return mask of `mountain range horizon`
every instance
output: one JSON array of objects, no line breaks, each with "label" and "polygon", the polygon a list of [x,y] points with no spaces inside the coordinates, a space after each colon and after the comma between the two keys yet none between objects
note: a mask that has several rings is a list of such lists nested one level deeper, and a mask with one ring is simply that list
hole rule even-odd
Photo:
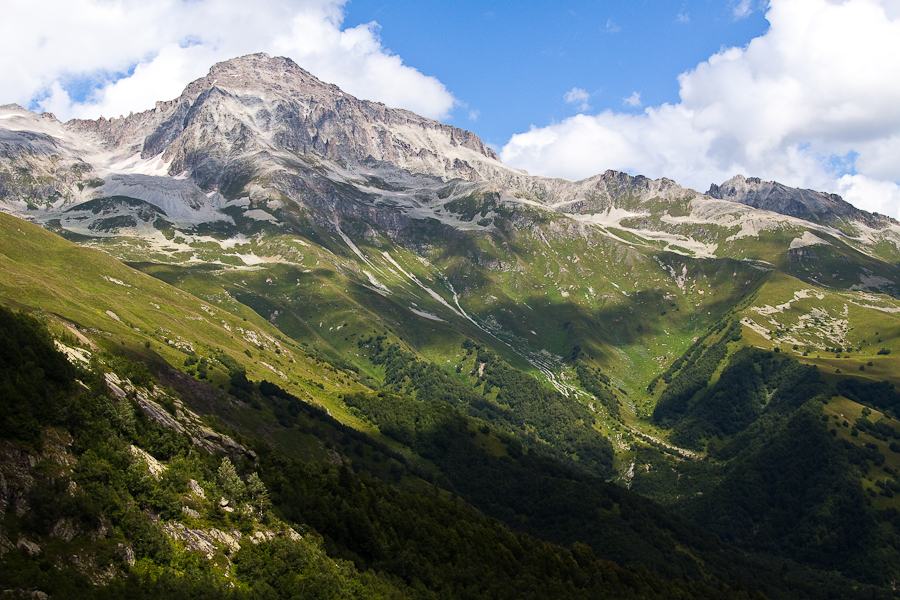
[{"label": "mountain range horizon", "polygon": [[[212,88],[216,83],[218,74],[226,69],[226,65],[230,65],[248,60],[262,59],[274,65],[283,64],[286,73],[293,73],[314,82],[316,86],[323,90],[333,88],[333,92],[341,94],[345,93],[335,86],[319,81],[315,76],[304,70],[292,60],[286,57],[271,57],[263,52],[246,55],[218,63],[212,66],[207,76],[190,83],[179,98],[166,101],[157,101],[155,108],[138,113],[138,119],[142,115],[155,114],[159,112],[161,107],[165,107],[193,94],[197,90],[206,85]],[[710,182],[710,189],[705,195],[715,195],[719,188],[729,187],[733,190],[736,186],[747,187],[747,181],[751,185],[757,185],[768,184],[767,188],[778,188],[782,192],[788,189],[794,190],[775,181],[765,182],[752,175],[735,174],[733,178],[719,185],[714,182]],[[135,113],[131,112],[128,117],[123,116],[106,118],[102,115],[96,119],[82,119],[74,118],[63,123],[71,128],[98,131],[106,124],[111,124],[117,121],[121,122],[135,117]],[[477,135],[469,131],[452,127],[457,131],[463,132],[466,138],[474,137],[477,152],[501,163],[499,156],[479,139]],[[33,112],[15,104],[0,105],[0,109],[11,111],[18,109],[29,113]],[[844,201],[838,194],[826,194],[816,191],[817,196],[827,196],[840,203]],[[44,118],[57,119],[53,113],[45,112],[39,114]],[[808,195],[815,190],[799,190]],[[539,176],[548,179],[561,179],[557,177]],[[821,199],[817,204],[822,205]],[[402,109],[393,109],[408,112]],[[145,152],[142,148],[142,157]],[[427,119],[438,123],[439,121]],[[757,191],[755,195],[760,196]],[[776,209],[775,212],[782,212]]]},{"label": "mountain range horizon", "polygon": [[0,110],[0,334],[10,341],[0,355],[0,476],[1,589],[90,598],[139,588],[163,598],[176,586],[193,586],[199,597],[290,598],[311,586],[322,597],[829,597],[892,597],[900,574],[900,393],[900,222],[853,206],[838,196],[737,174],[701,193],[676,182],[609,170],[578,181],[529,174],[507,165],[474,133],[344,93],[286,58],[257,53],[218,63],[175,98],[121,118],[62,121],[6,103]]}]

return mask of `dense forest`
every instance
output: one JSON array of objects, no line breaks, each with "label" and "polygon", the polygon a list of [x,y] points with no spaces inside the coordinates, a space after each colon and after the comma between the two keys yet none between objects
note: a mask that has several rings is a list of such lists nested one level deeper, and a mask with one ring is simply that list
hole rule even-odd
[{"label": "dense forest", "polygon": [[[605,476],[612,473],[613,450],[610,442],[593,427],[595,416],[587,407],[571,401],[554,389],[545,387],[533,377],[511,366],[494,352],[468,339],[462,346],[468,356],[474,356],[475,367],[470,375],[475,379],[474,388],[464,380],[453,376],[434,364],[420,359],[397,344],[388,343],[386,337],[380,336],[360,343],[374,343],[375,353],[371,361],[384,367],[386,389],[420,399],[440,400],[458,408],[468,415],[479,418],[495,429],[512,435],[543,453],[561,460],[578,470]],[[615,401],[607,398],[611,394],[597,381],[605,403],[615,406]]]},{"label": "dense forest", "polygon": [[[872,499],[876,492],[865,493],[863,482],[877,473],[887,479],[880,492],[885,496],[900,488],[895,470],[885,466],[885,456],[876,445],[859,439],[860,430],[889,443],[900,435],[883,420],[872,421],[865,417],[875,409],[890,414],[900,398],[888,383],[841,378],[832,386],[825,381],[817,368],[775,352],[745,347],[726,358],[721,349],[733,338],[727,333],[704,348],[693,347],[669,376],[670,384],[661,394],[671,402],[657,413],[671,430],[671,438],[684,446],[708,450],[710,459],[681,470],[683,475],[697,481],[695,496],[670,497],[668,504],[677,512],[696,520],[728,542],[753,551],[782,556],[823,570],[839,570],[855,578],[876,583],[898,575],[892,558],[900,547],[900,519],[895,508],[875,508]],[[828,403],[839,394],[868,407],[852,425],[844,420],[848,436],[839,436],[828,414]],[[680,471],[671,460],[658,454],[655,473],[641,476],[634,488],[648,494],[671,487],[668,473]],[[708,386],[710,371],[721,367],[719,378]],[[700,385],[699,372],[708,379]]]},{"label": "dense forest", "polygon": [[[22,394],[42,393],[42,410],[34,410],[18,396],[4,395],[0,409],[5,423],[26,425],[0,440],[7,469],[12,456],[41,457],[18,510],[3,515],[3,536],[22,542],[0,556],[0,587],[25,593],[38,590],[58,598],[683,598],[822,597],[878,597],[875,588],[857,587],[847,580],[784,564],[774,577],[772,563],[751,560],[690,523],[623,489],[576,471],[518,444],[510,434],[494,435],[483,421],[473,419],[443,401],[428,401],[387,393],[351,396],[346,400],[439,465],[451,485],[447,491],[435,484],[418,493],[407,492],[354,467],[352,461],[313,463],[289,458],[264,441],[233,434],[243,449],[226,456],[199,449],[188,436],[150,420],[132,398],[111,394],[103,373],[110,369],[153,387],[156,383],[144,366],[107,352],[95,357],[90,368],[72,368],[53,347],[49,334],[36,319],[1,309],[0,334],[6,342],[0,369],[5,381],[29,382]],[[244,384],[245,392],[296,430],[311,419],[330,427],[327,414],[267,382]],[[164,531],[242,533],[240,545],[200,551]],[[334,447],[364,445],[367,454],[388,450],[360,434]],[[561,546],[523,532],[541,528],[553,538],[572,537]],[[492,452],[478,451],[474,442],[493,442]],[[490,516],[494,511],[514,521],[513,527]],[[571,524],[596,523],[581,532]],[[699,564],[679,547],[704,558]],[[4,471],[10,485],[17,485],[13,473]]]}]

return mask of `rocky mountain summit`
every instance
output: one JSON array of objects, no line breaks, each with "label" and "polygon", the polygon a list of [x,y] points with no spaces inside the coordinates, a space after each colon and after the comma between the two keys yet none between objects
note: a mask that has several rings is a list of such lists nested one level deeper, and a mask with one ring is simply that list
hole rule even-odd
[{"label": "rocky mountain summit", "polygon": [[[771,235],[784,238],[783,256],[816,240],[866,253],[875,247],[894,263],[900,226],[891,220],[856,209],[836,196],[738,176],[703,195],[664,178],[657,180],[610,171],[580,181],[534,176],[507,166],[475,134],[378,103],[357,99],[307,73],[290,59],[254,54],[215,64],[207,76],[192,82],[177,99],[158,103],[154,109],[120,118],[60,122],[51,114],[38,115],[15,105],[0,106],[0,210],[38,222],[66,236],[83,236],[107,247],[129,237],[150,245],[155,260],[184,255],[176,240],[211,231],[220,239],[250,238],[266,228],[307,236],[306,223],[340,237],[381,235],[420,247],[431,245],[432,240],[410,240],[409,229],[435,223],[449,232],[491,235],[499,231],[503,220],[513,216],[512,228],[530,230],[546,218],[568,236],[594,232],[641,252],[652,249],[693,257],[772,261],[775,256],[746,249],[741,239]],[[882,276],[882,290],[894,276]]]},{"label": "rocky mountain summit", "polygon": [[290,60],[257,53],[214,65],[207,76],[192,82],[176,100],[158,103],[155,109],[121,119],[69,122],[66,128],[74,132],[87,132],[99,135],[107,147],[120,151],[139,153],[144,161],[160,155],[170,175],[187,172],[205,188],[224,185],[224,171],[232,160],[269,152],[287,152],[355,162],[372,160],[392,163],[414,172],[466,179],[504,169],[495,153],[473,134],[403,110],[354,98],[333,85],[322,82]]},{"label": "rocky mountain summit", "polygon": [[831,221],[842,217],[854,219],[869,223],[874,227],[889,224],[893,220],[880,215],[874,215],[856,208],[842,199],[839,195],[804,189],[791,188],[777,182],[764,182],[760,178],[738,175],[720,185],[712,184],[706,195],[710,197],[738,202],[752,207],[815,221]]},{"label": "rocky mountain summit", "polygon": [[[580,181],[535,176],[507,166],[472,133],[349,95],[284,59],[257,54],[219,63],[176,98],[137,115],[65,122],[12,105],[0,106],[0,212],[0,247],[0,301],[38,318],[8,316],[8,355],[23,349],[6,397],[32,384],[37,392],[15,402],[22,419],[6,430],[24,443],[67,426],[59,454],[80,462],[25,469],[22,449],[0,443],[2,481],[45,480],[41,488],[15,484],[55,511],[0,526],[0,567],[7,552],[32,561],[0,590],[64,589],[44,567],[80,555],[74,574],[112,585],[134,565],[144,572],[201,563],[217,570],[207,584],[256,597],[296,597],[330,563],[348,586],[358,574],[417,589],[415,594],[333,592],[339,598],[461,596],[492,586],[485,597],[629,597],[660,589],[659,597],[723,597],[723,582],[745,582],[772,598],[876,597],[859,582],[886,587],[897,578],[900,411],[900,223],[855,209],[835,196],[739,176],[703,194],[672,181],[608,171]],[[619,593],[608,586],[620,577],[571,571],[599,559],[651,570],[680,588],[672,593],[655,584]],[[45,323],[67,355],[81,357],[75,373],[63,359],[37,367],[27,347]],[[532,577],[547,570],[549,551],[568,587],[544,593]],[[71,385],[51,399],[41,378],[54,372]],[[297,558],[266,578],[255,571],[277,556]],[[534,559],[510,570],[526,546],[535,535]],[[99,491],[127,512],[95,506]],[[23,512],[0,492],[0,508]],[[501,534],[492,517],[517,530]]]}]

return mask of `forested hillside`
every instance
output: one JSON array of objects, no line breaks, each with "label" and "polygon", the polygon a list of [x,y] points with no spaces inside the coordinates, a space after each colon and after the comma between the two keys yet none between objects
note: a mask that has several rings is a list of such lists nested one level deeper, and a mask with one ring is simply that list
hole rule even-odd
[{"label": "forested hillside", "polygon": [[16,594],[39,590],[56,598],[169,597],[214,598],[434,598],[440,597],[591,598],[754,597],[746,587],[703,579],[668,579],[637,566],[625,568],[597,559],[589,546],[576,542],[567,548],[540,541],[471,510],[463,501],[439,492],[405,493],[364,473],[356,474],[347,465],[315,464],[288,458],[264,442],[241,438],[230,457],[200,449],[187,436],[150,419],[135,399],[156,383],[151,377],[120,398],[108,386],[107,368],[124,373],[147,373],[141,366],[110,354],[96,354],[89,368],[73,368],[53,346],[49,333],[33,318],[0,308],[0,333],[6,343],[0,366],[4,382],[29,382],[22,394],[39,394],[45,403],[32,409],[18,397],[5,394],[2,405],[4,423],[26,425],[15,434],[6,429],[2,440],[5,493],[0,585]]},{"label": "forested hillside", "polygon": [[507,166],[473,133],[348,95],[285,59],[257,53],[218,64],[175,99],[121,119],[61,122],[14,105],[0,106],[0,474],[0,590],[39,596],[499,598],[893,597],[900,573],[900,223],[853,208],[837,196],[739,176],[705,195],[668,180],[610,171],[579,181],[534,176]]}]

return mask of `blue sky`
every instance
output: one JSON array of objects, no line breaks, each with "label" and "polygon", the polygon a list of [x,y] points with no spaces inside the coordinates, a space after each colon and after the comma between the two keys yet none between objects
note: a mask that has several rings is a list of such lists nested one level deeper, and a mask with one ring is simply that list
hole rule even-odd
[{"label": "blue sky", "polygon": [[125,115],[154,107],[155,101],[177,98],[189,82],[204,75],[213,63],[257,51],[290,58],[315,75],[360,98],[379,101],[472,130],[493,146],[505,163],[539,175],[579,179],[611,169],[655,178],[667,177],[701,192],[738,174],[839,194],[859,207],[900,217],[900,0],[622,0],[606,2],[415,2],[408,0],[242,0],[6,0],[0,30],[0,100],[54,113],[61,119]]},{"label": "blue sky", "polygon": [[[762,10],[755,10],[740,19],[735,14],[735,6],[721,1],[675,1],[659,0],[599,2],[583,1],[557,2],[478,2],[426,3],[409,0],[353,0],[346,5],[345,25],[352,26],[375,21],[381,26],[380,35],[384,46],[424,73],[438,78],[464,105],[453,110],[451,123],[472,130],[497,148],[506,143],[512,135],[580,113],[604,110],[640,112],[643,108],[626,105],[623,100],[638,91],[643,106],[678,102],[678,75],[693,68],[724,46],[743,46],[769,27]],[[588,111],[580,111],[581,102],[565,102],[564,95],[575,87],[590,94]],[[470,118],[471,111],[477,111],[477,121]]]}]

